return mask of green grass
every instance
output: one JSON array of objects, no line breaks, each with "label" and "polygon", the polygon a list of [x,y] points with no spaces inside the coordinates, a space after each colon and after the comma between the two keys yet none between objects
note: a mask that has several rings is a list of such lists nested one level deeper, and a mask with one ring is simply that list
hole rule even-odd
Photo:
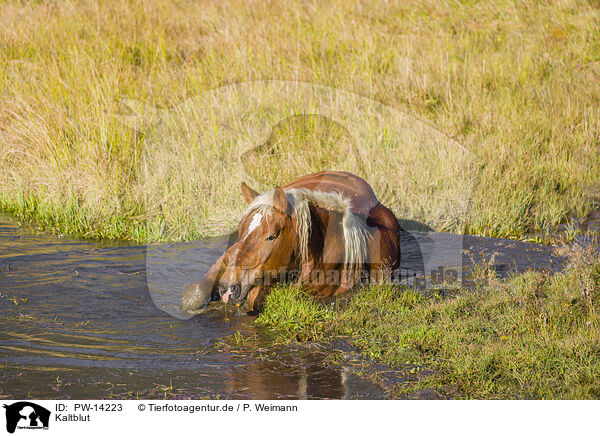
[{"label": "green grass", "polygon": [[277,333],[285,339],[310,340],[324,339],[327,322],[334,318],[332,308],[328,308],[311,298],[298,286],[278,286],[267,296],[265,304],[270,309],[261,313],[256,321],[259,325],[276,327]]},{"label": "green grass", "polygon": [[[248,4],[244,2],[76,1],[67,3],[2,1],[0,32],[0,209],[56,232],[96,238],[125,238],[144,241],[192,239],[231,231],[244,207],[237,186],[242,179],[262,190],[300,175],[323,169],[350,170],[365,178],[400,218],[424,223],[435,229],[520,238],[531,232],[548,232],[571,216],[582,217],[599,202],[600,161],[598,132],[600,128],[600,9],[597,2],[487,1],[334,2],[316,7],[310,2]],[[294,93],[259,81],[275,79],[322,85],[340,90],[342,108],[327,93],[303,85],[302,116],[294,116]],[[225,101],[209,90],[231,83],[239,98]],[[181,103],[201,95],[196,110],[182,110]],[[468,162],[461,160],[459,144],[466,146]],[[127,123],[132,105],[139,119]],[[260,144],[258,154],[240,156]]]},{"label": "green grass", "polygon": [[491,274],[481,276],[476,289],[458,289],[452,297],[443,297],[435,293],[426,295],[409,289],[381,284],[358,293],[347,306],[335,311],[327,311],[308,296],[293,288],[280,288],[275,295],[270,295],[265,308],[257,321],[284,333],[282,337],[321,340],[339,335],[347,337],[366,355],[393,364],[414,364],[435,370],[435,374],[416,384],[399,386],[397,394],[429,385],[441,389],[447,386],[456,386],[460,395],[466,398],[571,399],[600,398],[600,258],[591,251],[576,252],[567,271],[553,275],[542,272],[530,272],[504,280],[499,280]]}]

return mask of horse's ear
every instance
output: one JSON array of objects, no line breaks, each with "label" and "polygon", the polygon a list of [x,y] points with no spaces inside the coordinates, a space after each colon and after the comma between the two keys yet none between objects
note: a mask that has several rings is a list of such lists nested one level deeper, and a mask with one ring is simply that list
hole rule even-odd
[{"label": "horse's ear", "polygon": [[274,191],[273,198],[273,205],[276,209],[285,213],[287,209],[287,199],[284,191],[281,187],[277,186]]},{"label": "horse's ear", "polygon": [[247,204],[250,204],[259,194],[258,192],[249,187],[246,183],[242,182],[241,184],[241,188],[242,194]]}]

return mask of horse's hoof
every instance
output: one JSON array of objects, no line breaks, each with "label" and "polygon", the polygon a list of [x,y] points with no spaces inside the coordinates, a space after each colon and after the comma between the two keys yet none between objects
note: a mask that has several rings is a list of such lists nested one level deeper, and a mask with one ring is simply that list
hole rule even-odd
[{"label": "horse's hoof", "polygon": [[211,300],[212,289],[211,288],[200,283],[185,284],[182,299],[182,311],[192,314],[196,314],[201,313],[203,309],[207,307]]}]

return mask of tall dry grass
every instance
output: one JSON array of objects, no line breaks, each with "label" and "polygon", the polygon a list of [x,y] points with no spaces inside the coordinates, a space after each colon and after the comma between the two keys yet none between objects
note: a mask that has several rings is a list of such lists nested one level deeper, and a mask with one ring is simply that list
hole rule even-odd
[{"label": "tall dry grass", "polygon": [[[320,3],[144,1],[4,2],[0,3],[0,205],[1,209],[37,221],[42,227],[92,237],[130,238],[144,240],[193,238],[229,229],[242,205],[234,186],[244,176],[263,189],[298,173],[332,167],[360,172],[401,217],[424,222],[439,230],[466,226],[467,231],[495,236],[519,236],[532,231],[547,231],[570,216],[583,216],[598,203],[600,164],[600,5],[594,1],[520,2],[503,0],[494,2],[346,2]],[[213,131],[188,129],[185,136],[200,141],[186,149],[184,141],[164,145],[160,152],[147,146],[158,143],[156,125],[133,129],[122,117],[132,113],[123,102],[131,99],[181,122],[168,132],[178,132],[183,118],[171,117],[183,103],[223,85],[269,79],[324,85],[368,98],[427,123],[443,134],[427,136],[453,145],[450,138],[465,146],[473,163],[474,184],[468,212],[447,199],[455,180],[466,181],[439,151],[432,160],[418,155],[413,166],[381,158],[388,142],[372,125],[348,127],[318,117],[266,118],[276,123],[270,137],[253,136],[214,142],[227,127],[216,119],[198,124],[214,127]],[[271,143],[267,164],[252,156],[242,163],[239,155],[263,141]],[[378,139],[366,144],[355,142],[365,135]],[[354,147],[364,151],[360,158],[346,152]],[[409,166],[410,174],[396,172]],[[302,146],[302,158],[293,155]]]}]

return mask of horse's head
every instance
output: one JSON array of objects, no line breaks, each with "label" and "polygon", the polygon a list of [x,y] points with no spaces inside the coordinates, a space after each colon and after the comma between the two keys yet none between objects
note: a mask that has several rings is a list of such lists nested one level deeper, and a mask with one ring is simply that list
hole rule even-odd
[{"label": "horse's head", "polygon": [[238,241],[229,248],[224,256],[225,266],[218,285],[219,294],[224,302],[228,302],[238,306],[244,302],[251,289],[272,279],[283,269],[292,265],[296,255],[298,243],[298,236],[292,221],[292,215],[285,192],[279,186],[273,191],[260,195],[242,182],[241,188],[243,196],[249,206],[238,227]]}]

